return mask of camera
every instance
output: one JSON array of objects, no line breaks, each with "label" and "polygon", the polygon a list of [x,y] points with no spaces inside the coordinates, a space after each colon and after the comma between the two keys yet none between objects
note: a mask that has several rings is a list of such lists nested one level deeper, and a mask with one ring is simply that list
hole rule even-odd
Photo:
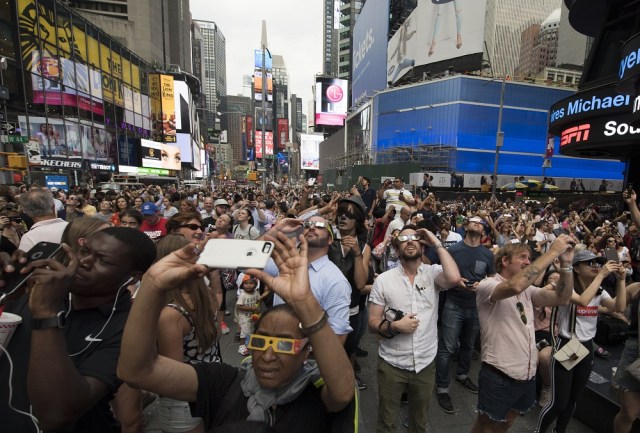
[{"label": "camera", "polygon": [[385,314],[386,317],[389,318],[388,320],[392,322],[401,320],[405,315],[403,311],[389,307],[386,312],[390,314]]}]

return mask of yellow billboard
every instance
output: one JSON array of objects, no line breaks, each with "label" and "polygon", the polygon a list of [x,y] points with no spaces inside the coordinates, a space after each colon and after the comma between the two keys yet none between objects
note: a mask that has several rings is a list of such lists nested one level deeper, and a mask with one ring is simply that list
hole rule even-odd
[{"label": "yellow billboard", "polygon": [[101,71],[102,75],[103,99],[112,101],[119,106],[124,106],[124,84],[140,90],[140,68],[122,57],[119,53],[111,50],[109,46],[86,34],[83,28],[72,25],[68,15],[64,14],[55,14],[49,6],[34,0],[18,0],[19,27],[23,62],[25,70],[32,71],[34,66],[32,52],[41,49],[44,56],[73,58],[74,61],[90,65]]},{"label": "yellow billboard", "polygon": [[151,106],[152,128],[152,140],[162,142],[176,142],[176,132],[174,88],[173,77],[168,75],[156,74],[149,74],[149,94]]}]

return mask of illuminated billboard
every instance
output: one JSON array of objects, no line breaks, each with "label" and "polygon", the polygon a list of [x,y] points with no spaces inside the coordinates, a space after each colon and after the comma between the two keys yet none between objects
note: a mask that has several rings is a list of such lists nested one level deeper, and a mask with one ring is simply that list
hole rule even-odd
[{"label": "illuminated billboard", "polygon": [[[254,89],[256,94],[262,94],[262,71],[254,71]],[[273,85],[272,74],[269,72],[267,72],[267,93],[271,94],[273,91]]]},{"label": "illuminated billboard", "polygon": [[[469,55],[483,53],[484,30],[487,0],[475,0],[463,2],[424,1],[418,2],[417,6],[389,41],[387,51],[387,82],[395,83],[415,67],[431,64]],[[480,65],[475,65],[475,70]],[[448,66],[444,65],[443,70]]]},{"label": "illuminated billboard", "polygon": [[288,119],[284,118],[277,118],[278,146],[279,149],[284,149],[286,144],[289,140],[289,128]]},{"label": "illuminated billboard", "polygon": [[172,76],[160,74],[149,74],[149,96],[151,103],[152,133],[152,140],[162,142],[176,142],[176,108]]},{"label": "illuminated billboard", "polygon": [[342,126],[346,117],[348,109],[348,81],[335,78],[327,78],[317,77],[315,87],[315,125],[327,125]]},{"label": "illuminated billboard", "polygon": [[[261,49],[255,49],[254,52],[254,65],[255,69],[261,69],[262,67],[262,57],[263,53]],[[265,69],[270,70],[272,69],[272,58],[268,51],[264,54],[265,60]]]},{"label": "illuminated billboard", "polygon": [[273,156],[274,152],[273,151],[274,147],[273,138],[273,132],[269,132],[265,131],[266,155],[263,155],[262,136],[262,131],[255,131],[255,158],[262,158],[265,156]]},{"label": "illuminated billboard", "polygon": [[65,10],[53,11],[54,2],[37,2],[33,0],[17,0],[17,10],[19,21],[19,32],[23,65],[24,70],[32,71],[41,57],[31,55],[36,51],[40,51],[42,59],[49,58],[60,58],[73,59],[78,64],[82,64],[101,72],[102,99],[111,101],[119,106],[124,107],[124,85],[137,89],[141,89],[140,66],[124,57],[129,57],[127,49],[120,50],[118,44],[112,44],[118,49],[113,49],[110,45],[99,42],[96,38],[86,33],[84,28],[72,24],[71,17]]},{"label": "illuminated billboard", "polygon": [[141,139],[141,144],[142,166],[148,168],[160,168],[172,170],[181,170],[181,154],[180,147],[175,144],[161,143],[143,139]]},{"label": "illuminated billboard", "polygon": [[323,135],[301,134],[300,137],[301,142],[300,146],[301,164],[301,169],[312,170],[319,170],[319,151],[320,143],[324,140]]}]

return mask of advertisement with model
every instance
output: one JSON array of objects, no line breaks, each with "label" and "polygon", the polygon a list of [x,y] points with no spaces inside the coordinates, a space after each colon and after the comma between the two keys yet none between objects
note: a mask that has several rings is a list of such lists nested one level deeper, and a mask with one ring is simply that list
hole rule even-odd
[{"label": "advertisement with model", "polygon": [[387,39],[389,15],[389,0],[368,0],[364,5],[356,21],[353,32],[353,50],[352,63],[353,67],[352,82],[352,93],[351,102],[352,106],[356,106],[373,96],[375,91],[380,91],[385,89],[387,85],[386,75],[387,53]]},{"label": "advertisement with model", "polygon": [[319,150],[320,144],[324,139],[323,135],[301,134],[300,138],[301,142],[300,146],[301,164],[301,168],[305,170],[320,170],[319,163]]},{"label": "advertisement with model", "polygon": [[469,55],[483,52],[484,29],[487,4],[487,0],[433,0],[431,1],[419,1],[416,8],[395,33],[389,42],[387,52],[388,63],[387,70],[387,82],[395,83],[414,68],[420,66]]}]

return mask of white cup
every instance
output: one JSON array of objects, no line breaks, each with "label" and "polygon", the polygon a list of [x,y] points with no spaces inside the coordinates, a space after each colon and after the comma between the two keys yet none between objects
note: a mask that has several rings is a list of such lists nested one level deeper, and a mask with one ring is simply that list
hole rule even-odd
[{"label": "white cup", "polygon": [[[8,345],[15,331],[18,326],[22,321],[22,317],[18,315],[10,313],[5,312],[0,315],[0,345],[6,348]],[[5,353],[0,350],[0,357]]]}]

